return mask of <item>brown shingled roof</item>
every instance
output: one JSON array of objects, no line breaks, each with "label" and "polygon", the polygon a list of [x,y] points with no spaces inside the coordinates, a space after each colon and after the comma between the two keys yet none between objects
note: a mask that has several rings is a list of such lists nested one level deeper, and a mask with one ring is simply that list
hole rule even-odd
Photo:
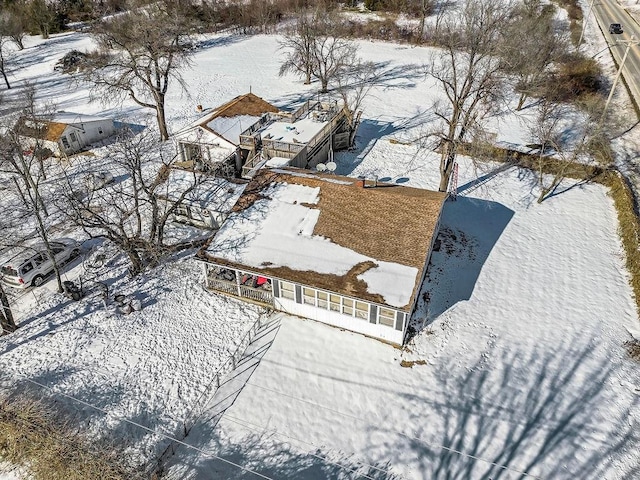
[{"label": "brown shingled roof", "polygon": [[[436,229],[446,194],[438,192],[392,184],[367,182],[364,189],[360,180],[349,177],[322,175],[312,172],[294,169],[278,170],[262,169],[252,180],[236,204],[235,211],[246,209],[258,198],[266,198],[260,193],[275,181],[320,188],[319,201],[316,205],[306,205],[310,208],[318,208],[321,212],[312,234],[328,238],[334,243],[377,260],[415,267],[421,272],[428,258],[433,236],[437,234]],[[286,267],[272,267],[265,264],[263,268],[247,267],[251,271],[258,270],[268,275],[306,285],[361,298],[378,303],[384,303],[380,295],[372,295],[366,291],[366,284],[356,277],[373,266],[365,262],[342,277],[306,271],[299,271]],[[222,258],[214,258],[203,250],[199,255],[217,263],[243,268]],[[409,308],[415,297],[421,278],[418,272],[411,302],[405,308]]]},{"label": "brown shingled roof", "polygon": [[206,121],[202,122],[205,124],[217,117],[232,117],[240,115],[259,116],[268,112],[278,112],[279,109],[261,98],[251,93],[238,96],[215,109],[212,114],[206,117]]},{"label": "brown shingled roof", "polygon": [[[25,117],[21,117],[16,126],[16,131],[21,135],[42,140],[57,142],[67,127],[68,125],[64,123],[55,122],[44,119],[32,119]],[[37,123],[37,127],[33,126]]]}]

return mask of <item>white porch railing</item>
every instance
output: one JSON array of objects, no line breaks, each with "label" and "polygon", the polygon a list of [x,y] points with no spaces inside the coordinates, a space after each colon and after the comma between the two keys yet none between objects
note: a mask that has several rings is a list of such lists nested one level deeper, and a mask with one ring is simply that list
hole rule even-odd
[{"label": "white porch railing", "polygon": [[243,298],[248,298],[254,300],[254,301],[271,305],[273,301],[272,292],[264,289],[248,287],[240,284],[240,296]]},{"label": "white porch railing", "polygon": [[207,280],[207,284],[208,288],[237,297],[247,299],[270,306],[273,304],[273,296],[271,291],[261,288],[255,288],[244,285],[240,285],[235,282],[209,277]]}]

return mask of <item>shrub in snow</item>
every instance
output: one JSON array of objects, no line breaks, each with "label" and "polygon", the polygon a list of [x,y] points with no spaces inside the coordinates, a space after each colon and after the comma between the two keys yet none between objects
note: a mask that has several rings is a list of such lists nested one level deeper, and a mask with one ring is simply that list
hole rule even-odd
[{"label": "shrub in snow", "polygon": [[53,70],[64,73],[74,73],[82,69],[83,65],[87,63],[88,56],[86,53],[76,50],[72,50],[65,54],[55,65]]},{"label": "shrub in snow", "polygon": [[640,361],[640,341],[635,339],[625,342],[624,344],[630,357],[636,361]]}]

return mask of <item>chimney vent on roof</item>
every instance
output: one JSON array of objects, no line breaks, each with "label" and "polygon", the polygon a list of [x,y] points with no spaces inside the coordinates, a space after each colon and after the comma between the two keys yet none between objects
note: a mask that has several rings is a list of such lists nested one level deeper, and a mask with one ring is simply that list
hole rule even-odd
[{"label": "chimney vent on roof", "polygon": [[196,107],[196,111],[198,112],[202,112],[203,110],[203,106],[200,104],[199,103]]},{"label": "chimney vent on roof", "polygon": [[365,179],[363,178],[359,178],[352,184],[356,187],[363,188],[365,188]]}]

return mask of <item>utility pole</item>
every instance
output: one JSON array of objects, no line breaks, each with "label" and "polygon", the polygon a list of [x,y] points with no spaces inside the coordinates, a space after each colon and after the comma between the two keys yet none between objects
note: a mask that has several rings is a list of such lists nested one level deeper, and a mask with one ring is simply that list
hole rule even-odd
[{"label": "utility pole", "polygon": [[601,126],[604,120],[606,113],[608,107],[610,103],[614,93],[616,87],[620,77],[626,60],[629,52],[632,45],[638,45],[640,42],[635,39],[635,35],[631,35],[630,40],[618,40],[619,43],[626,43],[627,46],[616,75],[614,81],[603,109],[603,111],[598,125]]},{"label": "utility pole", "polygon": [[589,5],[586,16],[583,19],[583,24],[581,33],[577,46],[577,48],[579,48],[582,42],[586,28],[586,25],[590,15],[592,9],[595,2],[595,0],[591,0],[589,4]]}]

